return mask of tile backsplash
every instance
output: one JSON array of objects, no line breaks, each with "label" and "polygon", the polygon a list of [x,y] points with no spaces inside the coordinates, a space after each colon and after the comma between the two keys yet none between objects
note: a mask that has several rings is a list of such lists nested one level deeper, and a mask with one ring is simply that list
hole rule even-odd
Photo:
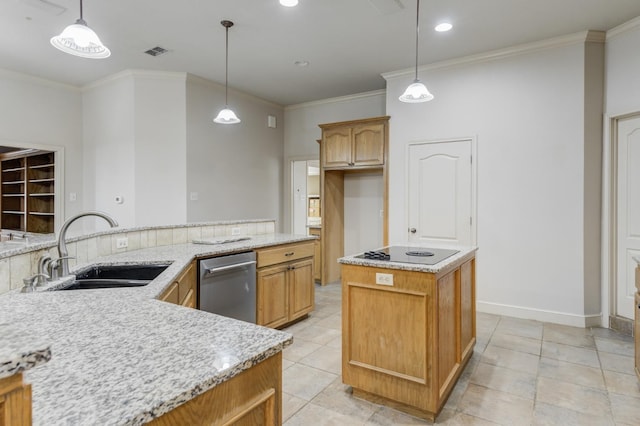
[{"label": "tile backsplash", "polygon": [[[186,243],[195,239],[201,239],[232,236],[232,229],[240,228],[240,235],[252,235],[271,234],[275,233],[275,220],[258,220],[256,221],[245,221],[182,225],[173,227],[143,228],[124,229],[120,232],[113,230],[102,233],[79,237],[70,238],[67,244],[69,256],[76,258],[68,260],[70,267],[89,262],[102,256],[146,248]],[[58,257],[56,243],[45,244],[46,248],[34,248],[33,250],[0,259],[0,294],[23,287],[23,279],[36,274],[38,262],[41,256],[48,253],[54,259]],[[117,238],[128,237],[128,248],[117,248]]]}]

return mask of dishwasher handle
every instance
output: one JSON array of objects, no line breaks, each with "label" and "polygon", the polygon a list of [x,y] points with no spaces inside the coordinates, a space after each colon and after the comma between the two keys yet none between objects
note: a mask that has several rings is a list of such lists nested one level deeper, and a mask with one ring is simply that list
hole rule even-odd
[{"label": "dishwasher handle", "polygon": [[234,264],[225,266],[210,268],[205,269],[205,275],[211,275],[220,272],[236,269],[255,264],[258,262],[254,261],[249,261],[247,262],[238,263]]}]

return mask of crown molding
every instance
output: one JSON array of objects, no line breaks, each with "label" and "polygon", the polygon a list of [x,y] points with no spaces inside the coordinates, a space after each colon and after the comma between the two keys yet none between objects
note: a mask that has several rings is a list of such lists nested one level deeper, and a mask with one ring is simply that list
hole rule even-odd
[{"label": "crown molding", "polygon": [[[601,31],[584,31],[580,32],[535,42],[529,43],[467,56],[420,66],[418,71],[426,71],[444,69],[467,65],[475,64],[507,58],[560,47],[588,42],[595,42],[604,43],[606,38],[606,33]],[[381,74],[381,76],[387,80],[402,76],[411,75],[415,73],[415,67]]]},{"label": "crown molding", "polygon": [[373,97],[381,96],[386,96],[386,90],[384,89],[350,95],[343,96],[313,101],[297,104],[290,105],[285,107],[285,111],[293,110],[297,109],[323,105],[330,104],[346,102],[362,99]]},{"label": "crown molding", "polygon": [[175,72],[157,71],[134,69],[128,69],[108,76],[87,84],[81,87],[82,91],[92,90],[99,87],[103,86],[124,78],[139,77],[161,79],[175,79],[185,81],[186,79],[186,72]]},{"label": "crown molding", "polygon": [[609,40],[627,32],[635,30],[640,28],[640,16],[637,17],[611,29],[606,32],[606,39]]},{"label": "crown molding", "polygon": [[5,77],[9,79],[50,87],[68,90],[76,92],[80,92],[80,87],[47,79],[35,76],[6,69],[0,68],[0,77]]}]

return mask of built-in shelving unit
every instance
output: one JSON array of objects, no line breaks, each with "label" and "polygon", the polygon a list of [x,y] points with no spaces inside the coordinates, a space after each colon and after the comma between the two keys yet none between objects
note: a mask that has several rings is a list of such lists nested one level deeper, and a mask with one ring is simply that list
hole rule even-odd
[{"label": "built-in shelving unit", "polygon": [[1,158],[1,203],[0,226],[4,229],[40,233],[54,233],[55,168],[53,152],[34,150],[24,150],[5,154]]}]

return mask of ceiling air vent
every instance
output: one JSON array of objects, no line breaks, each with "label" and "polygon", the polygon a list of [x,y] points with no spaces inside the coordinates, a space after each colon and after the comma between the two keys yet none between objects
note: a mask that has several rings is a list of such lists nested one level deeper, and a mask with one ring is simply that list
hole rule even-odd
[{"label": "ceiling air vent", "polygon": [[163,48],[159,46],[156,46],[144,52],[145,53],[154,57],[159,56],[168,52],[168,50]]}]

